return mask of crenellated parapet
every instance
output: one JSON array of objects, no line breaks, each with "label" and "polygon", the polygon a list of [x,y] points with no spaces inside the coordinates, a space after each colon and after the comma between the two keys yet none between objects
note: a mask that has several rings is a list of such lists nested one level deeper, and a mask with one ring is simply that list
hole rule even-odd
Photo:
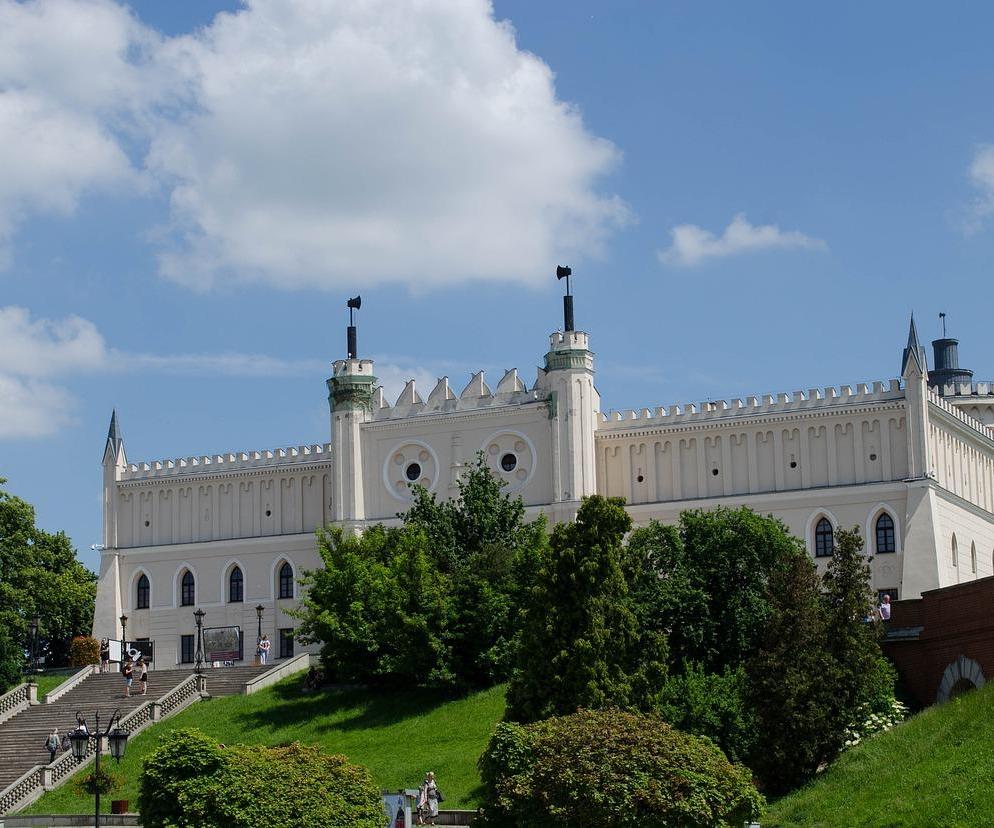
[{"label": "crenellated parapet", "polygon": [[929,388],[928,399],[931,404],[958,420],[969,429],[978,433],[989,440],[992,439],[992,432],[990,428],[982,422],[964,411],[959,407],[951,403],[937,394]]},{"label": "crenellated parapet", "polygon": [[425,399],[419,391],[414,379],[408,380],[392,407],[386,400],[382,388],[376,388],[373,394],[372,421],[397,420],[425,415],[461,412],[515,406],[546,400],[547,392],[541,387],[542,371],[530,391],[514,367],[506,371],[494,390],[486,383],[484,370],[473,373],[468,383],[457,395],[452,388],[448,376],[441,377]]},{"label": "crenellated parapet", "polygon": [[973,382],[969,383],[963,383],[947,384],[938,389],[939,393],[944,397],[994,397],[994,382]]},{"label": "crenellated parapet", "polygon": [[643,425],[672,425],[721,420],[725,418],[746,417],[829,409],[839,406],[853,406],[904,400],[904,392],[900,380],[893,379],[888,382],[859,383],[854,386],[846,385],[761,395],[727,400],[707,401],[622,411],[613,410],[601,415],[599,431]]},{"label": "crenellated parapet", "polygon": [[181,477],[182,476],[229,471],[258,470],[270,467],[280,467],[304,465],[319,462],[329,462],[333,456],[331,443],[326,443],[244,452],[239,452],[147,461],[129,464],[121,471],[120,481]]}]

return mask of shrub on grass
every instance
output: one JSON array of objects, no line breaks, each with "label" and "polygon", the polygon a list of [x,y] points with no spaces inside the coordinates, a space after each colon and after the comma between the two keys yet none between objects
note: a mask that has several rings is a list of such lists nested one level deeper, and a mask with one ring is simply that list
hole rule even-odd
[{"label": "shrub on grass", "polygon": [[342,828],[381,828],[385,819],[378,791],[366,769],[348,762],[346,757],[322,754],[316,749],[295,743],[277,747],[239,745],[223,748],[197,730],[178,730],[145,761],[139,784],[139,808],[146,828],[247,828],[264,825],[274,828],[321,828],[332,825]]},{"label": "shrub on grass", "polygon": [[581,711],[569,716],[551,718],[528,725],[501,723],[479,763],[484,787],[485,803],[482,827],[513,825],[523,828],[543,828],[562,825],[639,826],[738,826],[760,814],[764,801],[752,785],[747,769],[732,764],[710,741],[676,731],[657,716],[611,710]]},{"label": "shrub on grass", "polygon": [[72,639],[70,646],[69,666],[74,667],[81,667],[99,663],[100,644],[95,638],[88,636],[77,636]]}]

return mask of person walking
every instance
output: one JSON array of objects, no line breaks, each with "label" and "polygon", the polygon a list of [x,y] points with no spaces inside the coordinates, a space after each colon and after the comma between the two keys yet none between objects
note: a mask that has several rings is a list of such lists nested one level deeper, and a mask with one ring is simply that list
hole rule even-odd
[{"label": "person walking", "polygon": [[139,672],[139,681],[141,689],[141,695],[144,696],[147,694],[148,668],[148,660],[143,656],[140,657],[138,662]]},{"label": "person walking", "polygon": [[882,597],[881,602],[878,608],[878,614],[881,621],[887,623],[891,620],[891,596],[885,593]]},{"label": "person walking", "polygon": [[439,813],[439,803],[443,798],[436,783],[434,773],[429,771],[426,775],[424,781],[419,789],[418,804],[418,824],[434,825]]},{"label": "person walking", "polygon": [[130,691],[132,684],[134,672],[134,666],[132,661],[129,658],[125,663],[122,672],[125,682],[125,698],[130,697]]},{"label": "person walking", "polygon": [[271,648],[271,643],[268,638],[268,636],[264,634],[261,639],[259,644],[260,658],[260,663],[265,666],[268,662],[268,655]]},{"label": "person walking", "polygon": [[45,745],[50,754],[50,764],[54,762],[60,746],[60,740],[57,728],[53,728],[53,730],[47,739]]},{"label": "person walking", "polygon": [[106,673],[109,669],[109,657],[110,653],[109,640],[105,638],[101,640],[100,649],[100,673]]}]

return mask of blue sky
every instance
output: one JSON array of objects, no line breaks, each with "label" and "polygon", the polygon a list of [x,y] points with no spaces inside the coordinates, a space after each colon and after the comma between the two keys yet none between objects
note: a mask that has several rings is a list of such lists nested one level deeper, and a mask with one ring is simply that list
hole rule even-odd
[{"label": "blue sky", "polygon": [[552,2],[441,0],[413,4],[376,0],[363,5],[314,0],[237,3],[74,0],[23,4],[0,0],[0,471],[10,490],[36,504],[43,527],[67,530],[91,567],[100,537],[99,464],[110,411],[117,407],[130,461],[325,441],[329,432],[324,379],[344,348],[345,298],[361,291],[360,350],[375,359],[391,391],[411,375],[427,382],[446,373],[457,390],[481,367],[492,377],[515,365],[530,379],[560,318],[559,262],[574,268],[578,326],[591,332],[604,408],[638,407],[891,378],[896,374],[912,309],[924,338],[938,335],[937,313],[944,310],[966,366],[991,377],[989,264],[994,253],[994,67],[989,46],[994,10],[990,5],[860,4]]}]

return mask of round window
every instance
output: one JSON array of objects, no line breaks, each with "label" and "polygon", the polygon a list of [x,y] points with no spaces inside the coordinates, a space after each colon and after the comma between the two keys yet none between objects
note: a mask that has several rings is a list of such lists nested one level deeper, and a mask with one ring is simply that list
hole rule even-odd
[{"label": "round window", "polygon": [[502,468],[506,472],[510,472],[514,470],[517,464],[517,457],[512,453],[507,453],[502,456],[500,463]]},{"label": "round window", "polygon": [[412,463],[407,466],[405,474],[409,481],[416,481],[421,475],[421,466],[417,463]]}]

